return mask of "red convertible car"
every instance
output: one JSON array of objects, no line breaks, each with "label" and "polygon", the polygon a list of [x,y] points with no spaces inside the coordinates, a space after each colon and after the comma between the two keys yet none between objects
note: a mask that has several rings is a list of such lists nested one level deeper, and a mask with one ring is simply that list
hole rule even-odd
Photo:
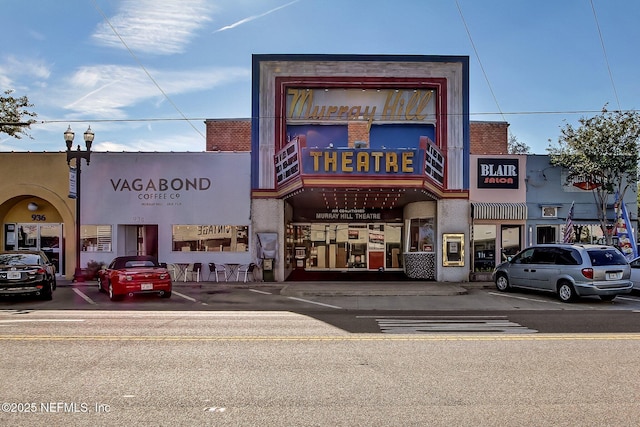
[{"label": "red convertible car", "polygon": [[108,267],[99,270],[98,275],[98,288],[100,292],[107,292],[112,301],[136,294],[155,293],[159,294],[162,298],[170,298],[172,291],[172,281],[168,270],[164,267],[160,266],[156,258],[152,256],[124,256],[114,258]]}]

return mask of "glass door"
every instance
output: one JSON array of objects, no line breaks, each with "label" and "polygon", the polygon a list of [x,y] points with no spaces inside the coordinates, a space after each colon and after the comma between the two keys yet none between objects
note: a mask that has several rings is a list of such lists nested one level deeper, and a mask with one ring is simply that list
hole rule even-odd
[{"label": "glass door", "polygon": [[61,249],[60,245],[62,233],[62,224],[41,224],[39,227],[39,248],[44,252],[55,267],[57,273],[62,273],[61,254]]},{"label": "glass door", "polygon": [[17,224],[17,247],[14,249],[25,250],[42,250],[47,256],[56,269],[56,274],[65,274],[62,270],[61,247],[60,243],[62,240],[62,224]]}]

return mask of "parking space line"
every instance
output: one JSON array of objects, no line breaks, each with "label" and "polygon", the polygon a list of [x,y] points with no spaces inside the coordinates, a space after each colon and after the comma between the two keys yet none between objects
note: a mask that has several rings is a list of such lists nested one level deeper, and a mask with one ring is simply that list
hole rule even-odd
[{"label": "parking space line", "polygon": [[565,303],[556,301],[540,300],[538,299],[519,296],[514,295],[510,295],[501,293],[489,292],[489,294],[495,296],[499,296],[509,298],[519,299],[529,301],[547,303],[556,304],[560,305]]},{"label": "parking space line", "polygon": [[640,298],[634,298],[619,296],[617,296],[616,299],[621,300],[632,301],[636,302],[640,302]]},{"label": "parking space line", "polygon": [[78,289],[77,288],[73,288],[73,291],[79,296],[83,299],[90,304],[95,305],[97,305],[98,304],[94,301],[88,296],[82,292]]},{"label": "parking space line", "polygon": [[197,300],[189,296],[183,294],[174,290],[173,289],[172,293],[192,302],[197,302]]},{"label": "parking space line", "polygon": [[262,290],[249,289],[249,291],[261,294],[268,295],[272,295],[272,293],[271,292],[261,291]]},{"label": "parking space line", "polygon": [[337,306],[323,303],[317,302],[312,301],[300,298],[294,297],[288,297],[289,299],[307,303],[314,304],[331,308],[340,309],[342,309],[342,307]]}]

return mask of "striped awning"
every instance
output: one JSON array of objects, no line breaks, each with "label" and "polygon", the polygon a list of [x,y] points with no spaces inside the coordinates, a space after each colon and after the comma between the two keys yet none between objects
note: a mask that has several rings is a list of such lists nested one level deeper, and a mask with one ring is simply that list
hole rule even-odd
[{"label": "striped awning", "polygon": [[493,219],[516,220],[527,220],[527,207],[526,203],[471,203],[471,218],[478,219]]}]

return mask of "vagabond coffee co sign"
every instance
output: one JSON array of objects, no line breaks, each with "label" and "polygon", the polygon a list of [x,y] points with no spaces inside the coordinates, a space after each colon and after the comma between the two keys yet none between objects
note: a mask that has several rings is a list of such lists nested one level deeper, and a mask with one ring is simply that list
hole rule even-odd
[{"label": "vagabond coffee co sign", "polygon": [[478,158],[477,173],[477,187],[491,189],[518,189],[519,183],[519,165],[518,158],[504,159]]}]

